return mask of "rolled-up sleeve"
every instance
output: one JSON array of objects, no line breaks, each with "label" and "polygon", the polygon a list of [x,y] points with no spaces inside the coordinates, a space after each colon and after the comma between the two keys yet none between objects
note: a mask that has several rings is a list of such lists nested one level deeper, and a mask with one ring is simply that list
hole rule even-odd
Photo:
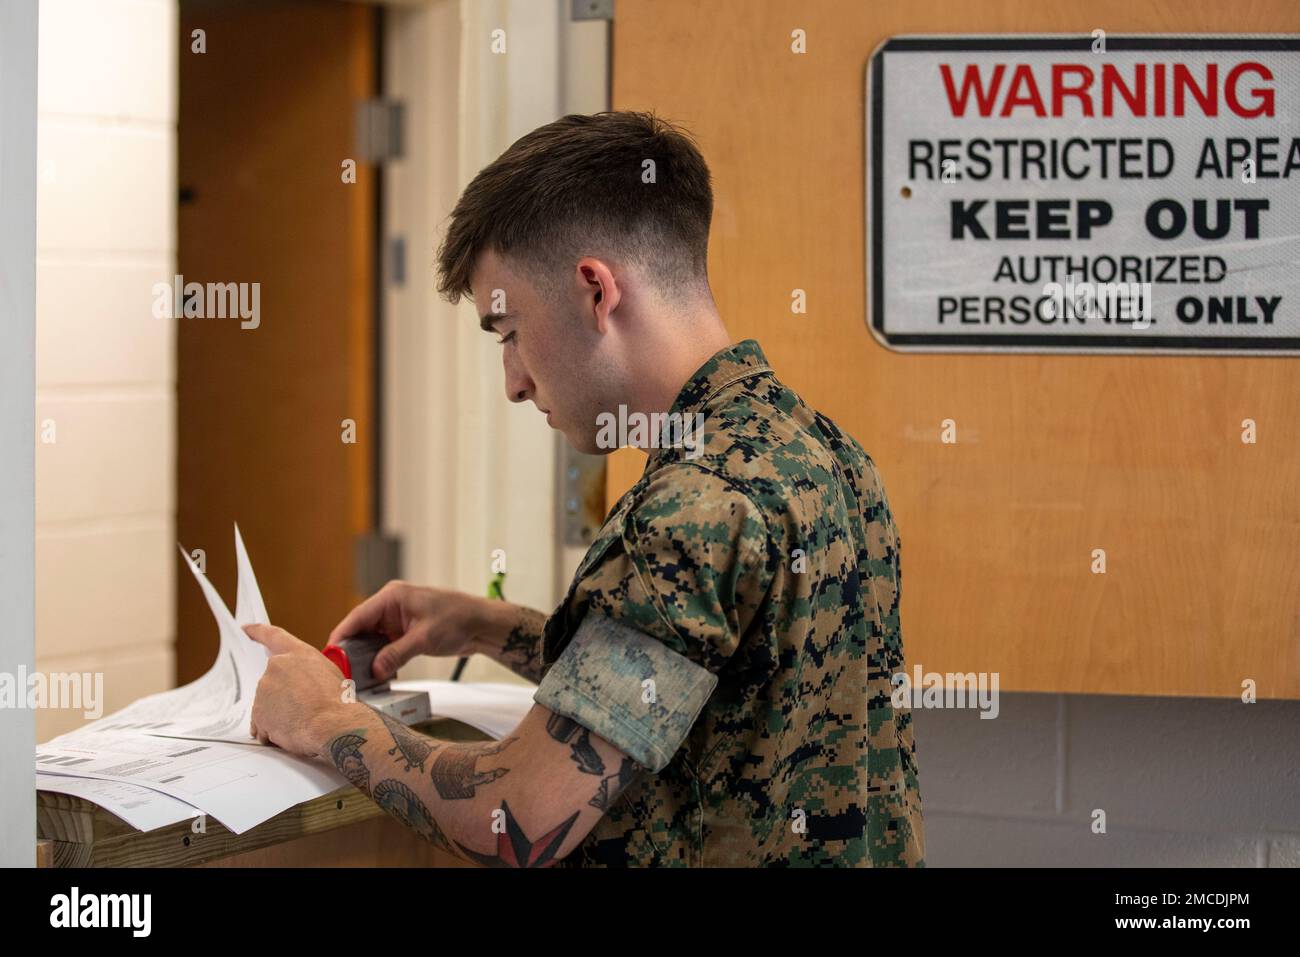
[{"label": "rolled-up sleeve", "polygon": [[567,716],[613,744],[639,764],[656,773],[666,766],[683,742],[718,681],[717,676],[655,639],[595,612],[585,618],[538,688],[534,700],[552,711]]}]

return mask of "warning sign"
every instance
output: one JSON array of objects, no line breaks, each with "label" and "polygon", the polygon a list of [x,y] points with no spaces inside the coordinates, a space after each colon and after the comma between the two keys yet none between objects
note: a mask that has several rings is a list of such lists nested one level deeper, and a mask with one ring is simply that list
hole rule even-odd
[{"label": "warning sign", "polygon": [[884,345],[902,350],[989,351],[1300,353],[1300,37],[1111,37],[1099,31],[1084,37],[907,37],[890,39],[873,54],[867,77],[867,244],[870,327]]}]

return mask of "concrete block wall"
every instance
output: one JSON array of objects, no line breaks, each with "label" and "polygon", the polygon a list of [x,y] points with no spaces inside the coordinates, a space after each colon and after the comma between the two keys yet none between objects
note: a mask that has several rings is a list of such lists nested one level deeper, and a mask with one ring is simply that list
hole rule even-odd
[{"label": "concrete block wall", "polygon": [[[914,709],[921,795],[925,814],[927,866],[1248,867],[1300,867],[1300,702],[1261,702],[1249,705],[1228,700],[1039,694],[1001,694],[998,718],[981,719],[977,710]],[[1106,811],[1106,834],[1094,834],[1091,828],[1093,809]]]},{"label": "concrete block wall", "polygon": [[[37,155],[36,400],[36,669],[45,672],[103,672],[104,713],[174,684],[174,577],[180,560],[175,546],[175,328],[170,320],[153,318],[152,285],[175,275],[177,8],[176,0],[42,0],[39,11]],[[37,713],[36,737],[39,742],[84,723],[81,710],[46,710]],[[51,422],[56,441],[43,443],[41,432]]]}]

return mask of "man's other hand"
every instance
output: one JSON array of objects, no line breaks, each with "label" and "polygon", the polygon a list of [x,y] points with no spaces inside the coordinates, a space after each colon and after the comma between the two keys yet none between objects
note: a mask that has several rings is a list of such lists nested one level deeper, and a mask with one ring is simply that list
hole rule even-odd
[{"label": "man's other hand", "polygon": [[355,703],[338,668],[319,651],[280,628],[268,625],[251,624],[244,626],[245,633],[271,651],[264,674],[257,686],[252,712],[250,734],[264,744],[271,743],[289,752],[310,757],[322,756],[326,742],[348,723],[351,709],[366,707]]},{"label": "man's other hand", "polygon": [[477,650],[475,637],[481,629],[487,600],[456,591],[416,586],[402,581],[391,581],[355,608],[330,632],[329,644],[337,644],[347,638],[366,632],[379,633],[389,641],[372,662],[372,672],[377,679],[389,681],[403,664],[420,654],[435,656],[467,656]]}]

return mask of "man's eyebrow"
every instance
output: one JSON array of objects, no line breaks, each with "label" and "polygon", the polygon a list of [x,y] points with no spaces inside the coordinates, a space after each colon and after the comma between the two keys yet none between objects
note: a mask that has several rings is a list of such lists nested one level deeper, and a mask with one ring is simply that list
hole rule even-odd
[{"label": "man's eyebrow", "polygon": [[480,318],[480,326],[483,331],[491,332],[494,331],[494,325],[498,322],[509,318],[509,314],[505,313],[491,313]]}]

